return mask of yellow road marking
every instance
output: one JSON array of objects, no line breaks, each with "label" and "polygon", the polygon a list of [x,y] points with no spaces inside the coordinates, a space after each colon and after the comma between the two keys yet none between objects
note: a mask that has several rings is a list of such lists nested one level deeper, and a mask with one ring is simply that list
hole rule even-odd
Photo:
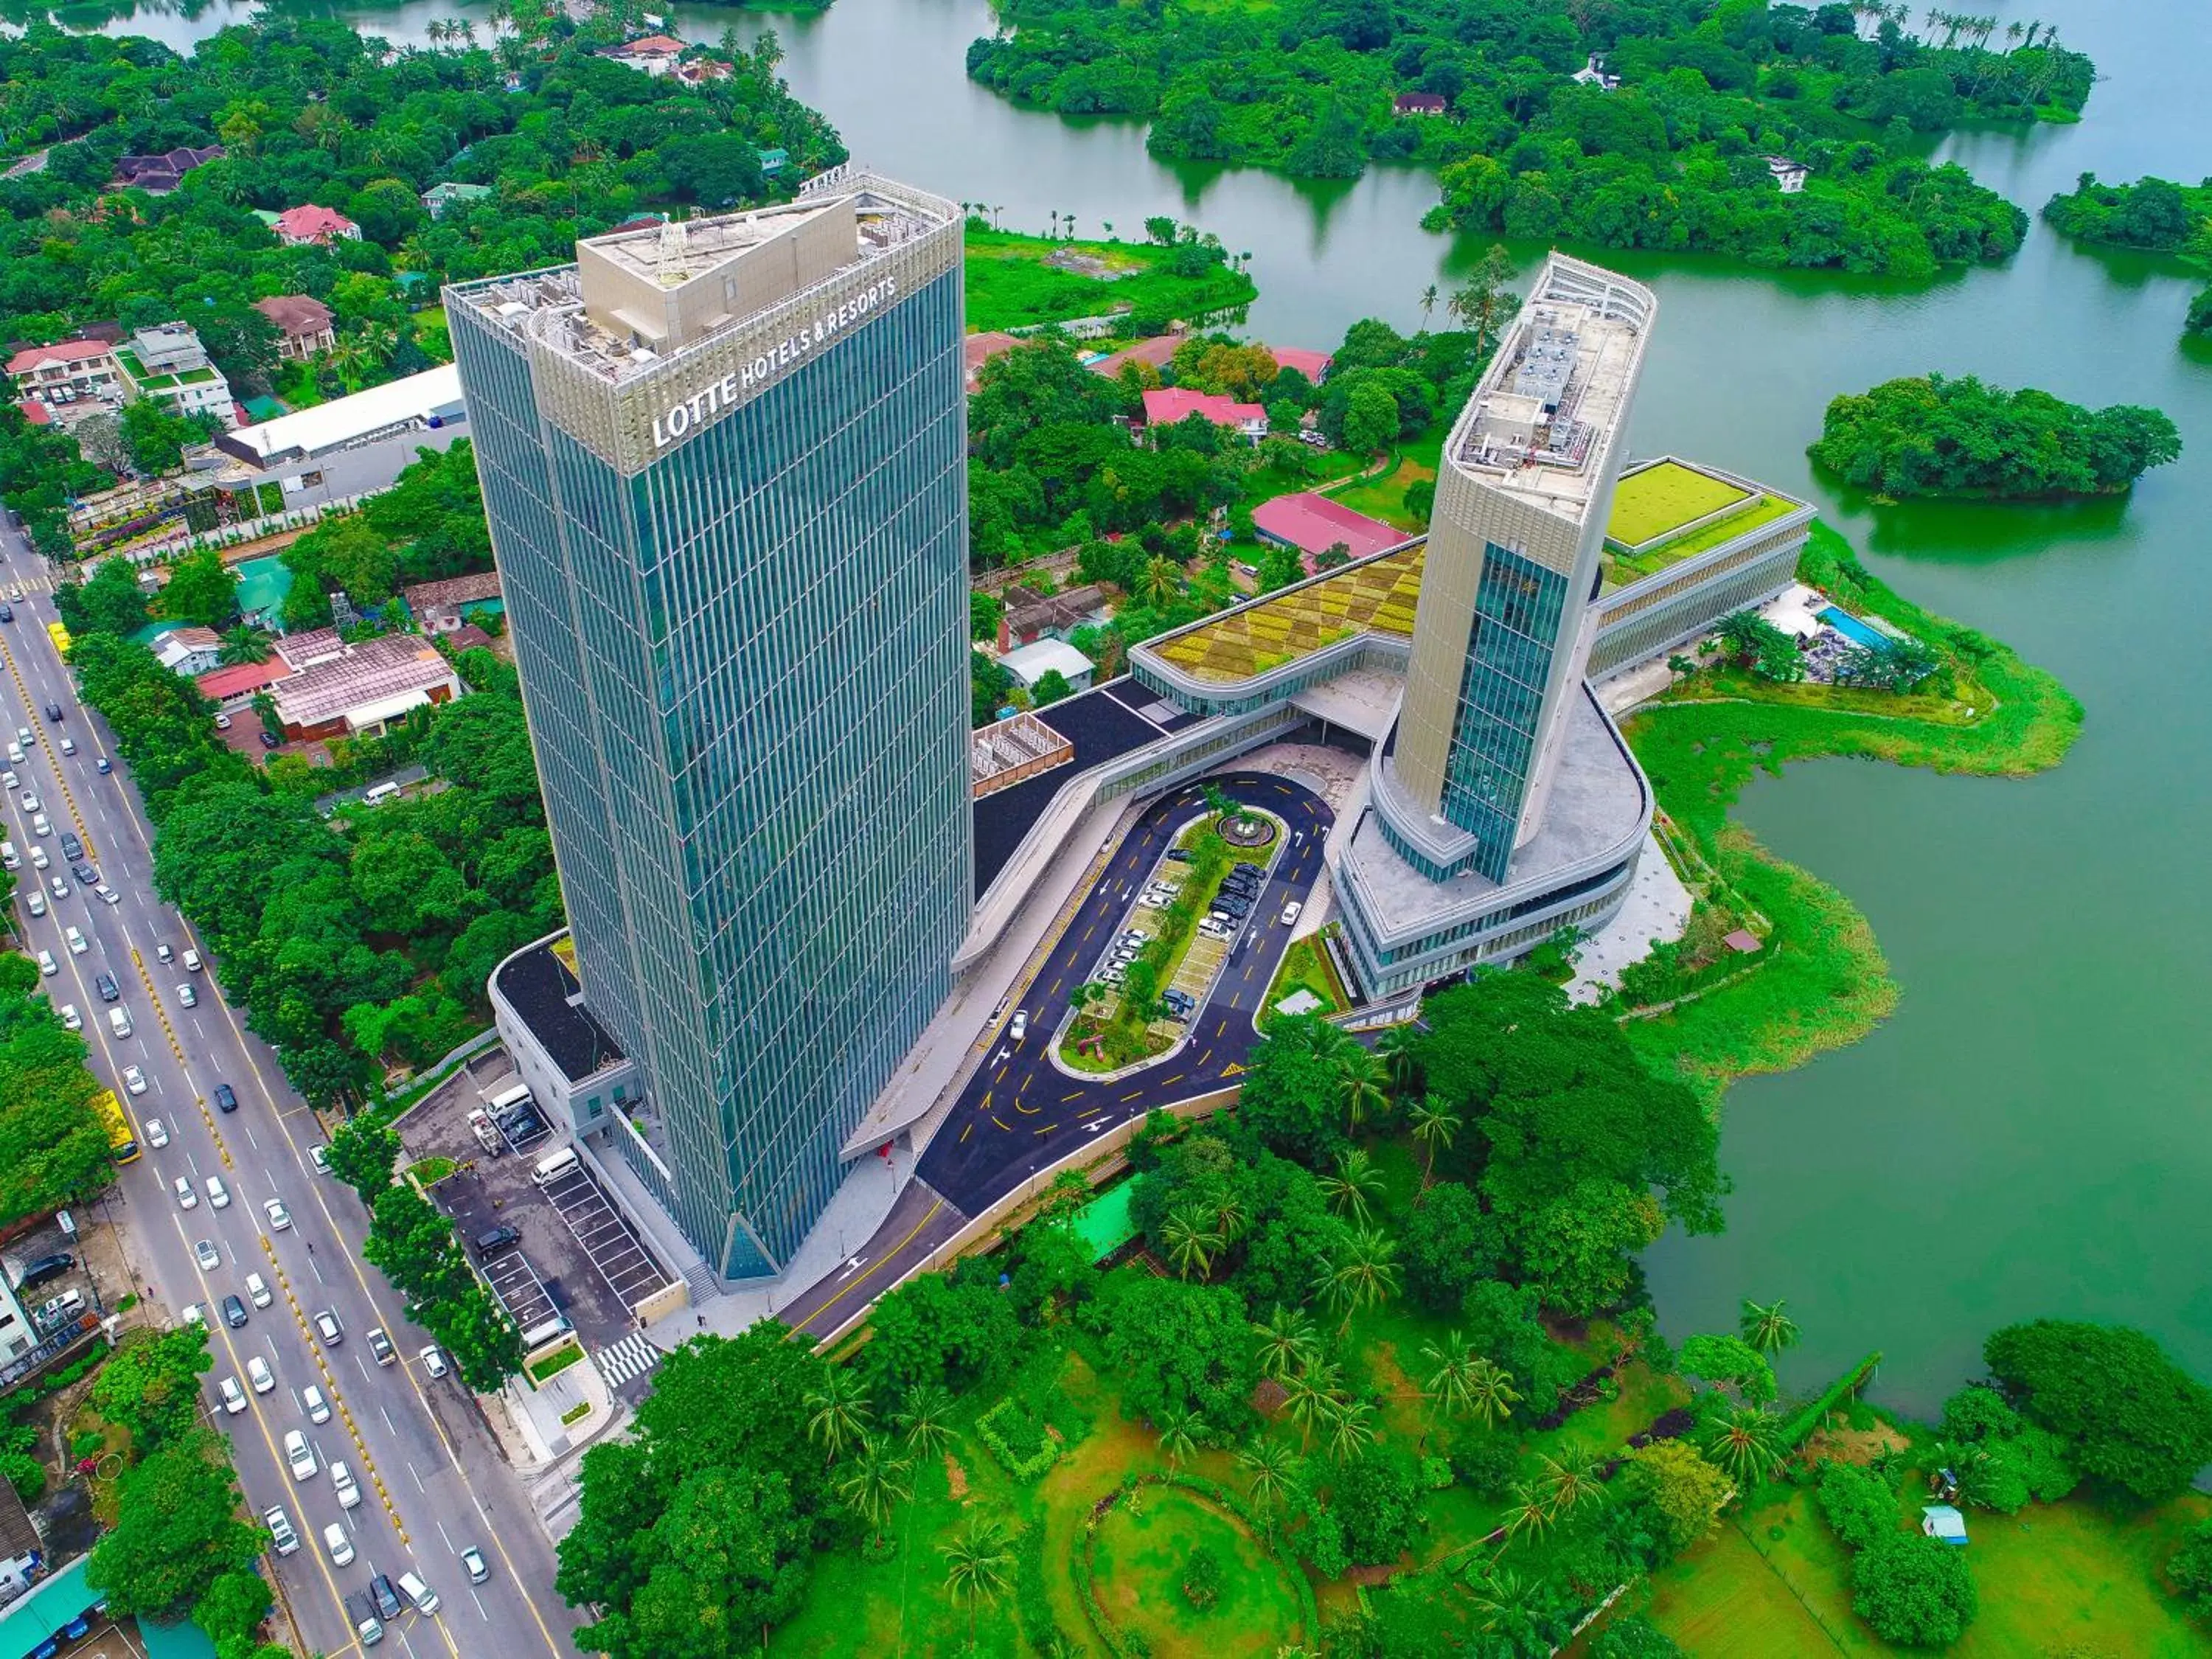
[{"label": "yellow road marking", "polygon": [[927,1224],[944,1205],[940,1199],[934,1201],[912,1230],[902,1239],[793,1327],[794,1330],[803,1329],[846,1296],[875,1276],[899,1254]]}]

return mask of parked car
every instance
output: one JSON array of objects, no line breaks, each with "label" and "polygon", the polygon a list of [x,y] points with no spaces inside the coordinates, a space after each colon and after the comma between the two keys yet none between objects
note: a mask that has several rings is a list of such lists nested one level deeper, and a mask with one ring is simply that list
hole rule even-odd
[{"label": "parked car", "polygon": [[264,1511],[264,1521],[271,1534],[273,1547],[279,1556],[288,1556],[300,1549],[300,1540],[289,1516],[282,1506],[272,1505]]},{"label": "parked car", "polygon": [[309,1158],[318,1176],[328,1176],[331,1172],[327,1146],[327,1143],[316,1143],[309,1148]]},{"label": "parked car", "polygon": [[449,1367],[441,1350],[434,1344],[426,1346],[419,1351],[418,1358],[427,1375],[433,1378],[441,1378],[447,1374]]},{"label": "parked car", "polygon": [[475,1248],[480,1260],[485,1260],[520,1243],[520,1233],[513,1224],[502,1224],[478,1234],[475,1241]]},{"label": "parked car", "polygon": [[50,1255],[38,1259],[26,1266],[14,1287],[17,1291],[27,1291],[59,1276],[76,1264],[74,1255],[65,1252]]}]

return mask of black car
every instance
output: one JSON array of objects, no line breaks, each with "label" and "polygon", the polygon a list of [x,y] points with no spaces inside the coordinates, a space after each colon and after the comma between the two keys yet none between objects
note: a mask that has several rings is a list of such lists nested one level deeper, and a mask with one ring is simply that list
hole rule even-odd
[{"label": "black car", "polygon": [[544,1121],[533,1109],[524,1107],[500,1120],[501,1126],[510,1138],[518,1140],[526,1139],[545,1128]]},{"label": "black car", "polygon": [[116,981],[112,974],[103,971],[96,975],[95,988],[103,1002],[114,1002],[119,998],[119,988]]},{"label": "black car", "polygon": [[402,1609],[402,1604],[392,1583],[387,1575],[378,1572],[370,1581],[370,1594],[374,1600],[380,1617],[386,1620],[397,1620]]},{"label": "black car", "polygon": [[82,885],[89,887],[98,885],[98,873],[89,863],[80,859],[71,864],[71,872]]},{"label": "black car", "polygon": [[45,704],[45,714],[51,722],[59,723],[64,718],[63,707],[58,702],[50,702]]},{"label": "black car", "polygon": [[66,859],[72,860],[82,859],[85,854],[82,842],[74,831],[64,830],[60,836],[60,844]]},{"label": "black car", "polygon": [[98,773],[103,775],[110,775],[112,770],[112,762],[106,757],[101,756],[95,761],[95,768]]},{"label": "black car", "polygon": [[248,1316],[245,1304],[237,1294],[226,1295],[222,1304],[222,1316],[227,1325],[234,1329],[242,1328],[247,1323]]},{"label": "black car", "polygon": [[0,623],[12,623],[15,615],[10,605],[3,602],[0,602]]},{"label": "black car", "polygon": [[66,1252],[46,1256],[33,1261],[25,1267],[15,1287],[18,1291],[28,1290],[44,1283],[69,1270],[76,1263],[73,1256]]},{"label": "black car", "polygon": [[502,1224],[479,1234],[475,1241],[475,1247],[480,1259],[486,1259],[519,1243],[520,1240],[520,1231],[514,1225]]},{"label": "black car", "polygon": [[225,1113],[232,1113],[237,1109],[238,1103],[236,1096],[231,1085],[226,1083],[217,1083],[214,1089],[214,1098],[220,1110]]},{"label": "black car", "polygon": [[1187,863],[1191,861],[1193,854],[1187,849],[1177,848],[1170,850],[1166,855],[1168,859],[1173,861]]},{"label": "black car", "polygon": [[1252,907],[1249,901],[1234,895],[1224,894],[1217,898],[1215,907],[1240,920],[1249,914]]},{"label": "black car", "polygon": [[272,733],[264,729],[258,732],[258,742],[264,749],[273,750],[280,746],[281,739]]}]

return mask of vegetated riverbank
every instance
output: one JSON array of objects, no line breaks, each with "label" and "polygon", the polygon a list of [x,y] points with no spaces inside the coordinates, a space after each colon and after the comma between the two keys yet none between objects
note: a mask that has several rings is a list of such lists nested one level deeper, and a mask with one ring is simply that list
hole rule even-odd
[{"label": "vegetated riverbank", "polygon": [[2022,778],[2057,765],[2080,732],[2082,708],[2057,679],[1986,635],[1923,611],[1860,567],[1841,534],[1816,523],[1799,573],[1855,612],[1875,614],[1939,648],[1954,665],[1956,698],[1906,697],[1808,684],[1782,684],[1720,669],[1686,677],[1627,723],[1625,732],[1651,781],[1659,808],[1717,877],[1771,924],[1762,966],[1655,1017],[1628,1021],[1630,1042],[1655,1070],[1680,1076],[1712,1103],[1739,1076],[1790,1069],[1863,1036],[1895,1006],[1899,992],[1868,921],[1845,896],[1810,872],[1775,857],[1728,814],[1756,769],[1778,773],[1788,762],[1848,756],[1946,772]]},{"label": "vegetated riverbank", "polygon": [[966,226],[966,319],[971,330],[1011,330],[1112,314],[1125,318],[1128,334],[1159,334],[1177,320],[1194,324],[1247,307],[1257,296],[1257,284],[1231,258],[1218,239],[1163,219],[1152,241],[1080,240],[997,230],[972,217]]}]

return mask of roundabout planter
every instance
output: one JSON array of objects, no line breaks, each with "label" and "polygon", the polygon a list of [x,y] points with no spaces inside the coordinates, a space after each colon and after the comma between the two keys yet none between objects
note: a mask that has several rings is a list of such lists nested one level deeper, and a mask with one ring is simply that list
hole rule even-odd
[{"label": "roundabout planter", "polygon": [[1276,823],[1270,817],[1255,811],[1246,815],[1226,814],[1216,818],[1213,828],[1219,838],[1227,844],[1248,850],[1267,846],[1275,840],[1279,832]]}]

